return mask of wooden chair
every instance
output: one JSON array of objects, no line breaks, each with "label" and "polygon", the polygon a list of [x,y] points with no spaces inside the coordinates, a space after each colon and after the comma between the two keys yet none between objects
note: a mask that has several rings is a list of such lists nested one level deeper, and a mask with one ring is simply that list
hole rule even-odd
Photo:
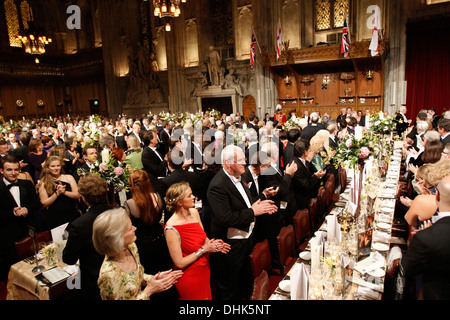
[{"label": "wooden chair", "polygon": [[277,238],[279,258],[278,265],[281,275],[285,276],[287,272],[292,266],[296,261],[296,243],[294,229],[293,225],[289,225],[282,228]]},{"label": "wooden chair", "polygon": [[314,232],[319,225],[320,220],[319,215],[319,209],[318,198],[312,198],[310,201],[309,209],[310,219],[310,228],[311,232]]},{"label": "wooden chair", "polygon": [[[16,251],[16,254],[19,261],[34,255],[35,251],[34,252],[33,240],[30,236],[26,236],[26,237],[14,243]],[[36,246],[41,242],[46,242],[51,241],[51,235],[50,231],[45,231],[40,233],[36,233]]]},{"label": "wooden chair", "polygon": [[251,272],[251,280],[253,284],[263,271],[267,272],[269,276],[270,289],[272,293],[277,288],[278,284],[283,278],[282,276],[273,273],[272,266],[271,256],[270,251],[268,240],[267,239],[263,241],[256,244],[253,249],[249,256],[250,260]]},{"label": "wooden chair", "polygon": [[296,241],[296,247],[298,252],[304,251],[306,247],[311,236],[310,214],[308,209],[304,209],[302,210],[298,210],[295,215],[293,219],[294,219],[294,229]]},{"label": "wooden chair", "polygon": [[318,213],[319,223],[321,223],[326,215],[329,213],[329,200],[327,197],[327,193],[325,188],[323,187],[319,189],[317,198],[318,200]]},{"label": "wooden chair", "polygon": [[347,174],[345,168],[340,167],[338,171],[339,171],[340,183],[340,193],[344,192],[346,190],[347,184]]},{"label": "wooden chair", "polygon": [[263,270],[259,276],[254,280],[253,287],[253,292],[251,297],[250,300],[268,300],[273,291],[271,291],[269,276],[266,270]]}]

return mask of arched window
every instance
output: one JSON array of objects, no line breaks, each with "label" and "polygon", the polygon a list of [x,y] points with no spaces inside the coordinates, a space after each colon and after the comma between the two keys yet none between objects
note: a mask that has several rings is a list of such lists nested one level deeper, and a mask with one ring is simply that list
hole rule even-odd
[{"label": "arched window", "polygon": [[337,29],[342,28],[344,25],[345,16],[350,15],[350,0],[315,0],[314,6],[315,16],[315,27],[316,31],[323,31]]},{"label": "arched window", "polygon": [[22,47],[21,41],[17,39],[22,27],[22,29],[26,31],[30,28],[30,22],[34,21],[33,12],[31,7],[27,0],[22,0],[20,3],[20,13],[18,6],[14,0],[4,0],[5,16],[7,25],[9,41],[11,47]]}]

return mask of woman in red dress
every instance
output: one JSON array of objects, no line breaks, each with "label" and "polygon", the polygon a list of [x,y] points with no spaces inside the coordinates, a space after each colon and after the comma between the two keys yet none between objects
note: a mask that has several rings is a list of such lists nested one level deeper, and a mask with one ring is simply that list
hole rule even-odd
[{"label": "woman in red dress", "polygon": [[173,212],[165,227],[165,233],[166,239],[170,253],[175,269],[183,270],[183,275],[177,282],[176,287],[180,300],[211,300],[210,276],[209,253],[217,252],[226,253],[230,250],[229,244],[223,242],[222,240],[208,239],[204,231],[198,211],[194,208],[195,202],[195,198],[188,183],[184,182],[172,185],[168,190],[165,197],[166,206],[169,211]]}]

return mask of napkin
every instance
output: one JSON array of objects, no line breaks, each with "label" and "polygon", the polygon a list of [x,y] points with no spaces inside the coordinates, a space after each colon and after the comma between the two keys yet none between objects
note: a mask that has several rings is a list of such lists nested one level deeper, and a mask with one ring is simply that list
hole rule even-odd
[{"label": "napkin", "polygon": [[319,271],[321,258],[323,257],[323,252],[324,246],[323,235],[318,236],[320,237],[315,237],[310,240],[311,252],[311,270],[313,271],[318,269]]},{"label": "napkin", "polygon": [[307,300],[308,298],[309,276],[306,267],[303,263],[296,263],[290,272],[291,292],[291,300]]},{"label": "napkin", "polygon": [[378,213],[378,219],[377,219],[379,223],[390,223],[391,221],[391,216],[387,214]]},{"label": "napkin", "polygon": [[385,232],[381,232],[377,230],[377,231],[374,232],[373,235],[372,241],[377,242],[385,243],[388,244],[389,242],[390,236],[389,234]]},{"label": "napkin", "polygon": [[385,259],[380,253],[376,252],[371,252],[370,256],[366,258],[355,263],[354,269],[362,274],[364,274],[370,271],[374,270],[378,268],[384,267]]},{"label": "napkin", "polygon": [[59,226],[52,229],[51,230],[51,234],[53,242],[63,242],[61,241],[65,240],[64,233],[68,223],[66,223],[64,224]]},{"label": "napkin", "polygon": [[330,241],[335,241],[340,244],[342,236],[341,238],[342,233],[340,228],[340,224],[339,224],[337,219],[337,215],[328,215],[327,217],[326,215],[327,225],[327,240]]}]

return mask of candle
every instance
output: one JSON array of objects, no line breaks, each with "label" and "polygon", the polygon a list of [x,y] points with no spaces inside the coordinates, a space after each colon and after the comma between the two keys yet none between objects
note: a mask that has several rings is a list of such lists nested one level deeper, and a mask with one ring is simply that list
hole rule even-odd
[{"label": "candle", "polygon": [[104,148],[101,153],[102,158],[102,162],[105,163],[109,163],[109,150],[105,148]]},{"label": "candle", "polygon": [[355,128],[355,137],[357,141],[358,139],[358,141],[362,139],[362,127],[358,125]]}]

